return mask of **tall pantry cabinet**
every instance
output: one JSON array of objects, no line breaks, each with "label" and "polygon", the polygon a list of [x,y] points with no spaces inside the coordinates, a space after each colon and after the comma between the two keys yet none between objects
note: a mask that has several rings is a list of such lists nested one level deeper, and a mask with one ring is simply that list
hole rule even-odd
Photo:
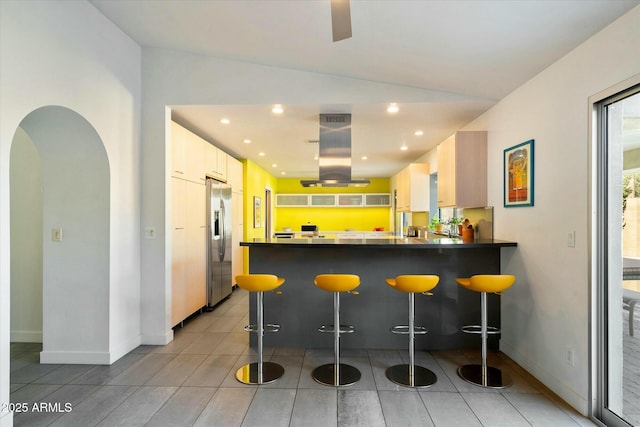
[{"label": "tall pantry cabinet", "polygon": [[[175,326],[207,304],[206,286],[207,262],[206,246],[207,242],[206,213],[206,177],[210,176],[224,182],[227,181],[227,166],[229,162],[237,168],[238,161],[175,122],[171,122],[171,200],[172,300],[171,324]],[[242,187],[242,172],[240,172],[240,182],[232,185]],[[234,240],[241,238],[241,234],[233,236]],[[240,206],[240,217],[242,217],[242,206]]]}]

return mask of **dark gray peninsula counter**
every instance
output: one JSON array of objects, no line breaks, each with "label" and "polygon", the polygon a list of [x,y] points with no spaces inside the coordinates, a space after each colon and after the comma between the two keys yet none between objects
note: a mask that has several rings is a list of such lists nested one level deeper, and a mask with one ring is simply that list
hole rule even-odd
[{"label": "dark gray peninsula counter", "polygon": [[[341,339],[342,348],[372,349],[407,348],[407,336],[390,333],[390,328],[395,325],[406,325],[408,318],[408,296],[389,287],[384,278],[405,274],[437,274],[441,280],[430,296],[416,295],[416,325],[425,326],[429,333],[416,339],[416,349],[431,350],[477,347],[479,343],[477,336],[461,333],[460,328],[465,325],[480,323],[480,294],[460,288],[455,281],[455,277],[466,277],[476,274],[499,274],[502,247],[512,251],[517,244],[513,242],[494,240],[479,240],[464,242],[460,239],[420,239],[414,238],[338,239],[313,238],[307,239],[273,239],[239,243],[249,248],[249,272],[274,274],[286,278],[281,295],[265,294],[265,322],[281,324],[280,332],[265,336],[266,346],[320,348],[333,348],[332,335],[318,332],[318,326],[332,323],[333,304],[332,295],[314,286],[313,281],[316,274],[331,273],[358,274],[361,279],[358,295],[343,294],[341,298],[341,323],[355,326],[356,332]],[[498,295],[489,295],[488,325],[500,325],[500,301]],[[251,323],[256,323],[255,295],[251,295],[250,312]],[[489,339],[490,347],[497,348],[497,336]],[[255,346],[255,337],[252,333],[251,342]]]}]

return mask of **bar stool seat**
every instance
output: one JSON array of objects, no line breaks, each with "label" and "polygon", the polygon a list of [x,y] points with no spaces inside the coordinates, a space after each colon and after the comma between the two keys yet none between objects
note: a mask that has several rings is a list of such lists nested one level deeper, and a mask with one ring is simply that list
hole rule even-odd
[{"label": "bar stool seat", "polygon": [[415,294],[418,293],[429,295],[431,290],[436,287],[439,281],[439,276],[435,275],[401,275],[394,278],[387,278],[386,283],[393,288],[401,292],[406,292],[409,296],[409,314],[408,325],[396,326],[390,329],[392,333],[405,334],[409,334],[409,356],[410,360],[409,364],[402,364],[389,367],[386,371],[386,375],[389,380],[400,385],[411,387],[429,387],[437,382],[437,375],[430,370],[421,366],[415,366],[415,350],[414,345],[415,335],[422,335],[427,333],[426,327],[415,326]]},{"label": "bar stool seat", "polygon": [[511,385],[511,379],[498,368],[487,366],[487,343],[488,335],[501,333],[499,327],[489,327],[487,324],[487,293],[500,293],[512,286],[516,278],[512,275],[475,275],[469,278],[456,278],[457,283],[467,289],[481,294],[481,325],[463,326],[462,331],[466,333],[477,334],[481,335],[482,343],[481,364],[470,364],[462,366],[458,369],[459,376],[468,382],[482,387],[491,388],[504,388]]},{"label": "bar stool seat", "polygon": [[264,292],[268,292],[273,291],[281,286],[285,281],[285,279],[269,274],[249,274],[236,276],[236,282],[239,287],[250,292],[256,292],[257,308],[257,320],[255,325],[247,325],[244,329],[245,331],[257,333],[258,347],[258,362],[250,363],[239,368],[236,373],[236,379],[240,382],[246,384],[259,385],[273,382],[280,378],[284,373],[284,369],[281,365],[271,362],[263,362],[263,338],[264,332],[277,332],[281,326],[274,324],[264,324],[264,306],[263,304]]},{"label": "bar stool seat", "polygon": [[332,386],[342,386],[351,385],[359,381],[361,377],[360,371],[356,368],[350,365],[340,363],[340,334],[355,332],[353,326],[348,326],[340,325],[340,292],[358,293],[353,290],[360,285],[360,280],[359,276],[350,274],[322,274],[315,277],[314,284],[319,288],[325,291],[333,293],[334,305],[334,325],[324,325],[319,328],[319,332],[329,332],[334,334],[334,363],[322,365],[314,369],[312,373],[313,379],[319,383]]}]

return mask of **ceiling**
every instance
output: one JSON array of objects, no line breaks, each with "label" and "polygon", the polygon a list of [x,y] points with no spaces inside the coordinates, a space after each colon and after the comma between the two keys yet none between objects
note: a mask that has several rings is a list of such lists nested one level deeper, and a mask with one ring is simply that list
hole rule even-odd
[{"label": "ceiling", "polygon": [[[635,6],[640,0],[523,0],[519,1],[483,0],[351,0],[352,38],[335,43],[331,41],[330,0],[90,0],[93,5],[141,46],[165,48],[208,56],[350,78],[363,81],[384,83],[404,90],[424,91],[429,94],[423,102],[400,103],[398,114],[386,113],[387,105],[395,102],[392,89],[387,102],[375,104],[307,105],[283,105],[284,112],[276,116],[271,111],[272,105],[226,106],[172,106],[174,118],[236,157],[250,159],[276,176],[317,178],[317,145],[305,141],[318,139],[318,114],[323,113],[352,113],[353,178],[389,177],[484,112],[505,96]],[[224,116],[231,121],[226,126],[219,122]],[[413,135],[416,130],[424,131],[422,136]],[[238,143],[249,138],[252,143]]]}]

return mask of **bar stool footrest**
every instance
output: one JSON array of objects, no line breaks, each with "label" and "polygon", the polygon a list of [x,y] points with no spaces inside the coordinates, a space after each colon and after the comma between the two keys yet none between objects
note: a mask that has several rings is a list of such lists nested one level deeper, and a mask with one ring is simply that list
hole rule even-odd
[{"label": "bar stool footrest", "polygon": [[[395,334],[406,334],[408,335],[410,333],[408,325],[399,325],[391,328],[390,331]],[[414,335],[423,335],[428,333],[428,331],[425,327],[419,326],[414,326]]]},{"label": "bar stool footrest", "polygon": [[[339,333],[342,334],[352,333],[356,331],[355,330],[354,326],[350,325],[340,325]],[[325,333],[334,333],[334,325],[323,325],[318,328],[319,333],[320,332]]]},{"label": "bar stool footrest", "polygon": [[[264,327],[264,332],[268,332],[270,333],[274,332],[278,332],[280,328],[280,324],[265,324]],[[250,332],[257,333],[258,331],[258,326],[256,325],[248,325],[243,328],[245,332]]]},{"label": "bar stool footrest", "polygon": [[[482,334],[482,327],[479,325],[467,325],[469,326],[464,326],[461,328],[462,332],[472,334]],[[495,327],[487,327],[487,334],[489,335],[500,334],[500,329]]]}]

